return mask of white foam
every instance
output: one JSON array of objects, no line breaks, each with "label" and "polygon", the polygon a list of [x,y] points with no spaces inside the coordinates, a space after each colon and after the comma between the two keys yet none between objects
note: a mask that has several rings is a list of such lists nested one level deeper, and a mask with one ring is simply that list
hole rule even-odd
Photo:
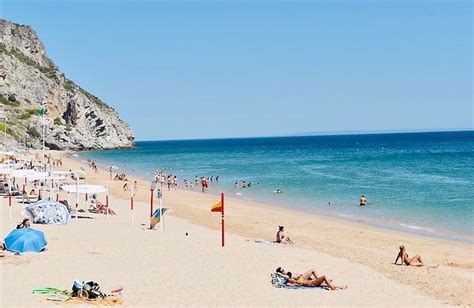
[{"label": "white foam", "polygon": [[434,230],[429,228],[413,225],[409,225],[402,223],[400,223],[400,225],[411,229],[418,230],[422,230],[430,232],[433,232]]}]

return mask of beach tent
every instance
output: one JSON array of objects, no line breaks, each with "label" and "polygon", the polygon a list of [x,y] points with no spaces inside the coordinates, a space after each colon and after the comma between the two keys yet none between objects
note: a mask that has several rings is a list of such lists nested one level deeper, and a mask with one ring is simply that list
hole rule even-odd
[{"label": "beach tent", "polygon": [[22,212],[23,216],[29,219],[35,223],[48,224],[67,224],[71,217],[67,208],[64,204],[48,200],[42,200],[35,203],[24,206]]},{"label": "beach tent", "polygon": [[43,232],[30,228],[24,228],[20,229],[15,229],[8,234],[4,241],[5,246],[6,250],[19,253],[28,252],[39,252],[46,246],[47,242],[44,236]]}]

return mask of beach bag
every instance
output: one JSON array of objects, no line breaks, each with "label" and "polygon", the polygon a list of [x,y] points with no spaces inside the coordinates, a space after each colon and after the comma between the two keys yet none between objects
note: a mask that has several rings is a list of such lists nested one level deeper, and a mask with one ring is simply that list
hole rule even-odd
[{"label": "beach bag", "polygon": [[100,287],[98,283],[92,281],[82,284],[75,280],[72,289],[72,296],[75,297],[87,297],[88,299],[105,298],[106,296],[107,295],[100,291]]},{"label": "beach bag", "polygon": [[278,288],[282,288],[286,287],[287,281],[287,279],[281,276],[276,273],[272,273],[271,276],[271,282],[273,286]]}]

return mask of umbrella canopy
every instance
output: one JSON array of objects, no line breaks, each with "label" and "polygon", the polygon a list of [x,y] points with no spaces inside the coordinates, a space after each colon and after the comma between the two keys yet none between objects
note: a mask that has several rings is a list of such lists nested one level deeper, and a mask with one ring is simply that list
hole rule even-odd
[{"label": "umbrella canopy", "polygon": [[7,250],[20,253],[27,252],[39,252],[46,246],[47,242],[44,236],[43,232],[30,228],[24,228],[20,229],[16,229],[10,232],[4,240],[4,243]]},{"label": "umbrella canopy", "polygon": [[48,200],[42,200],[35,203],[24,206],[23,209],[22,214],[31,220],[35,223],[50,224],[67,224],[71,218],[67,207],[63,204],[56,202]]},{"label": "umbrella canopy", "polygon": [[9,174],[13,171],[10,169],[4,168],[0,168],[0,174]]},{"label": "umbrella canopy", "polygon": [[76,185],[72,184],[70,185],[62,185],[60,188],[65,191],[72,193],[76,193],[76,186],[77,188],[77,192],[81,194],[92,194],[106,192],[107,188],[101,185],[96,185],[82,184]]},{"label": "umbrella canopy", "polygon": [[34,174],[32,175],[27,175],[27,181],[46,180],[63,181],[67,179],[64,177],[57,176],[44,174]]},{"label": "umbrella canopy", "polygon": [[52,174],[59,175],[68,175],[74,173],[71,171],[52,171]]},{"label": "umbrella canopy", "polygon": [[11,175],[15,177],[25,177],[42,176],[46,176],[49,174],[46,172],[39,172],[32,169],[20,169],[16,170],[12,170],[11,172]]}]

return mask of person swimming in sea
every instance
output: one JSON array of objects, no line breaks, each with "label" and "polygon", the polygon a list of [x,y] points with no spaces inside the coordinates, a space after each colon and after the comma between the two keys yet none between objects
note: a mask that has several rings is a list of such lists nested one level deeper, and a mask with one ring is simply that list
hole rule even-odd
[{"label": "person swimming in sea", "polygon": [[362,195],[359,200],[359,205],[361,206],[365,206],[368,202],[364,195]]}]

